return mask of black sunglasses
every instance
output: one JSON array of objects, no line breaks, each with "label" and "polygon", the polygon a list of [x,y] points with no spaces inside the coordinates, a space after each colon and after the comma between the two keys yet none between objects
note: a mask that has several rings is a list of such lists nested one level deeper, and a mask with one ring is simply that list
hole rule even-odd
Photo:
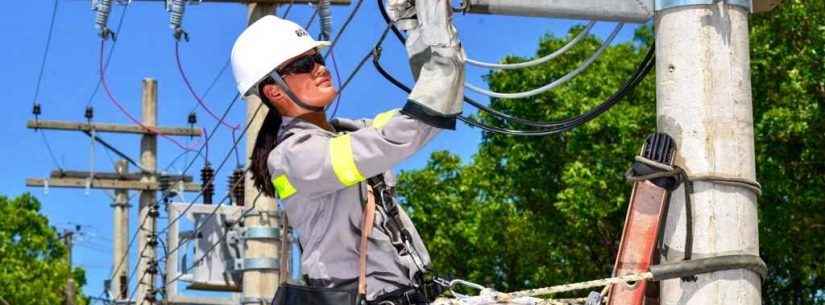
[{"label": "black sunglasses", "polygon": [[303,56],[295,60],[278,71],[282,75],[308,73],[312,72],[314,68],[316,63],[321,65],[325,65],[324,58],[319,53],[315,53],[315,54]]}]

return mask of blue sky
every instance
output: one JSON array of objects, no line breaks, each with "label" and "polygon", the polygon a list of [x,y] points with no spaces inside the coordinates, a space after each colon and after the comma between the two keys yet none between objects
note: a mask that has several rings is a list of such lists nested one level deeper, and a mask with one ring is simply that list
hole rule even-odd
[{"label": "blue sky", "polygon": [[[111,200],[105,192],[95,190],[26,188],[24,182],[25,177],[45,177],[58,166],[74,170],[112,171],[112,162],[102,146],[96,146],[93,154],[89,139],[83,133],[54,131],[36,132],[25,128],[26,121],[32,119],[31,110],[39,69],[45,47],[53,1],[9,1],[0,18],[0,34],[4,43],[0,56],[0,78],[5,94],[0,133],[8,145],[0,150],[0,167],[5,171],[0,186],[0,194],[11,197],[30,191],[43,203],[42,212],[60,229],[81,225],[84,233],[75,249],[74,263],[86,268],[88,282],[84,293],[94,296],[101,295],[103,281],[111,273]],[[129,5],[106,76],[115,97],[135,116],[140,116],[141,80],[146,77],[157,79],[159,86],[159,125],[186,125],[186,116],[193,109],[197,110],[199,126],[212,130],[216,122],[196,102],[186,89],[175,65],[174,44],[163,2],[135,2]],[[100,40],[94,27],[94,14],[87,0],[63,0],[59,2],[53,36],[38,99],[42,106],[41,119],[83,121],[84,107],[90,102],[95,111],[94,121],[128,123],[128,119],[114,107],[102,90],[90,99],[97,83]],[[245,27],[246,7],[238,4],[204,4],[188,6],[183,25],[192,39],[182,45],[181,54],[184,68],[196,91],[202,94],[224,65],[235,38]],[[572,25],[584,22],[566,20],[472,15],[456,16],[456,24],[469,57],[494,62],[506,55],[533,56],[539,39],[544,34],[563,35]],[[343,93],[339,115],[346,117],[368,117],[403,104],[406,95],[383,80],[368,63]],[[366,1],[334,50],[342,78],[346,77],[377,39],[384,27],[374,0]],[[443,133],[412,158],[398,165],[398,169],[411,169],[424,166],[431,151],[448,150],[467,159],[473,154],[481,137],[480,131],[461,125],[457,131]],[[391,37],[385,42],[382,63],[410,85],[411,79],[403,47]],[[219,114],[225,110],[234,94],[234,81],[228,68],[205,98],[208,105]],[[174,173],[181,171],[191,155],[170,166],[170,161],[182,152],[168,140],[160,138],[158,164]],[[228,129],[220,128],[209,144],[209,159],[215,165],[230,151],[232,138]],[[137,160],[140,139],[132,135],[101,134],[103,138]],[[313,10],[309,5],[295,5],[287,18],[305,25]],[[235,166],[234,157],[217,175],[216,198],[224,197],[226,177]],[[333,8],[333,30],[337,30],[355,5]],[[246,106],[239,101],[230,111],[228,121],[234,124],[244,122]],[[468,81],[483,85],[481,77],[487,70],[468,67]],[[118,5],[113,10],[108,26],[115,28],[124,8]],[[594,32],[603,38],[612,27],[612,23],[600,23]],[[39,133],[44,133],[54,151],[58,165],[50,157]],[[632,37],[634,27],[625,27],[617,40],[625,41]],[[137,223],[135,196],[132,200],[131,233]],[[201,162],[197,163],[187,174],[197,175]],[[319,24],[315,22],[309,32],[317,33]],[[481,102],[489,99],[469,94]],[[186,144],[190,139],[180,138]]]}]

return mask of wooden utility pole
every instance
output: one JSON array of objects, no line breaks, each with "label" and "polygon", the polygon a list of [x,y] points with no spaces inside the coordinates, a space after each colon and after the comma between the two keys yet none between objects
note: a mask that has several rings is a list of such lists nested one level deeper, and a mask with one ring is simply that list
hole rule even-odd
[{"label": "wooden utility pole", "polygon": [[[245,262],[255,260],[263,262],[268,261],[274,263],[270,268],[245,269],[243,273],[242,290],[242,304],[270,304],[280,282],[279,271],[279,243],[277,239],[246,239]],[[266,196],[259,195],[259,191],[255,188],[251,175],[245,172],[245,200],[249,201],[257,199],[252,216],[245,219],[244,227],[249,228],[256,228],[262,230],[277,228],[280,222],[276,215],[277,209],[273,199]],[[247,121],[250,125],[246,137],[246,153],[247,161],[251,156],[259,130],[268,111],[267,107],[261,105],[261,99],[254,94],[246,96],[247,108]],[[277,5],[273,4],[252,3],[248,5],[248,25],[267,15],[274,14]]]},{"label": "wooden utility pole", "polygon": [[[678,153],[676,163],[687,171],[690,176],[719,176],[755,181],[754,136],[753,127],[748,30],[749,8],[727,1],[714,1],[714,4],[682,6],[657,11],[655,19],[656,38],[657,122],[659,130],[672,136],[677,141]],[[757,207],[757,196],[752,189],[713,182],[695,181],[693,197],[693,258],[700,258],[734,253],[759,255]],[[696,281],[666,280],[661,283],[661,304],[718,305],[738,304],[751,305],[761,304],[761,281],[759,275],[749,270],[740,269],[698,275]],[[680,188],[672,196],[664,239],[668,247],[666,260],[679,260],[685,249],[685,215],[684,189]]]},{"label": "wooden utility pole", "polygon": [[[115,190],[115,198],[112,205],[113,211],[113,259],[112,263],[116,269],[112,271],[111,294],[113,299],[117,301],[122,301],[128,299],[128,282],[127,284],[129,266],[128,251],[127,247],[129,236],[128,232],[129,214],[128,190]],[[115,166],[115,173],[124,176],[128,174],[128,162],[125,160],[119,160]]]}]

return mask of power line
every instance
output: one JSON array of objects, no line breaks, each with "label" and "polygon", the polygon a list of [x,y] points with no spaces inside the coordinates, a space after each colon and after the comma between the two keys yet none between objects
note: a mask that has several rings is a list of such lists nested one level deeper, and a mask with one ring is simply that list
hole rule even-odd
[{"label": "power line", "polygon": [[100,50],[100,75],[101,85],[103,86],[104,90],[112,103],[117,109],[135,124],[140,126],[153,134],[158,135],[170,141],[183,150],[194,150],[191,148],[185,146],[173,138],[166,135],[160,132],[155,128],[144,125],[126,110],[124,106],[114,97],[105,79],[105,68],[103,57],[106,39],[101,39]]},{"label": "power line", "polygon": [[[191,84],[184,70],[181,59],[180,54],[180,41],[176,39],[175,44],[175,57],[177,68],[182,79],[188,90],[202,108],[219,123],[232,130],[239,128],[239,125],[231,125],[224,120],[224,118],[219,118],[211,109],[205,102],[202,97],[198,96]],[[225,69],[224,67],[218,75],[222,74]]]},{"label": "power line", "polygon": [[58,6],[58,0],[55,0],[53,6],[52,14],[51,15],[49,29],[45,46],[40,67],[33,100],[33,103],[36,103],[39,96],[40,89],[43,76],[51,43]]},{"label": "power line", "polygon": [[[124,22],[127,11],[128,11],[129,6],[128,4],[123,6],[123,9],[119,18],[118,24],[115,32],[119,34],[121,33],[121,28]],[[97,94],[101,85],[101,81],[99,77],[98,80],[92,93],[88,99],[86,107],[90,107],[94,100],[94,98]],[[112,42],[112,46],[109,50],[105,65],[107,69],[110,63],[113,53],[117,44],[116,40]]]}]

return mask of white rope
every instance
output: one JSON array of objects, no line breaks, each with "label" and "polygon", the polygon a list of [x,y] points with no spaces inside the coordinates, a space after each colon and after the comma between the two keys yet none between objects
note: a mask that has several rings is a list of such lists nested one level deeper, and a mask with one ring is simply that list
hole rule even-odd
[{"label": "white rope", "polygon": [[625,23],[618,23],[614,29],[598,50],[589,58],[575,69],[564,76],[550,83],[539,88],[523,92],[513,93],[505,93],[495,92],[478,87],[470,83],[465,83],[465,87],[475,92],[496,98],[515,99],[531,97],[555,88],[563,84],[577,76],[585,70],[603,54],[614,39]]},{"label": "white rope", "polygon": [[565,45],[561,48],[543,57],[525,62],[506,64],[484,62],[468,58],[467,63],[476,66],[495,69],[517,69],[535,66],[544,63],[561,55],[576,45],[587,36],[597,21],[591,21],[586,25],[585,29]]}]

